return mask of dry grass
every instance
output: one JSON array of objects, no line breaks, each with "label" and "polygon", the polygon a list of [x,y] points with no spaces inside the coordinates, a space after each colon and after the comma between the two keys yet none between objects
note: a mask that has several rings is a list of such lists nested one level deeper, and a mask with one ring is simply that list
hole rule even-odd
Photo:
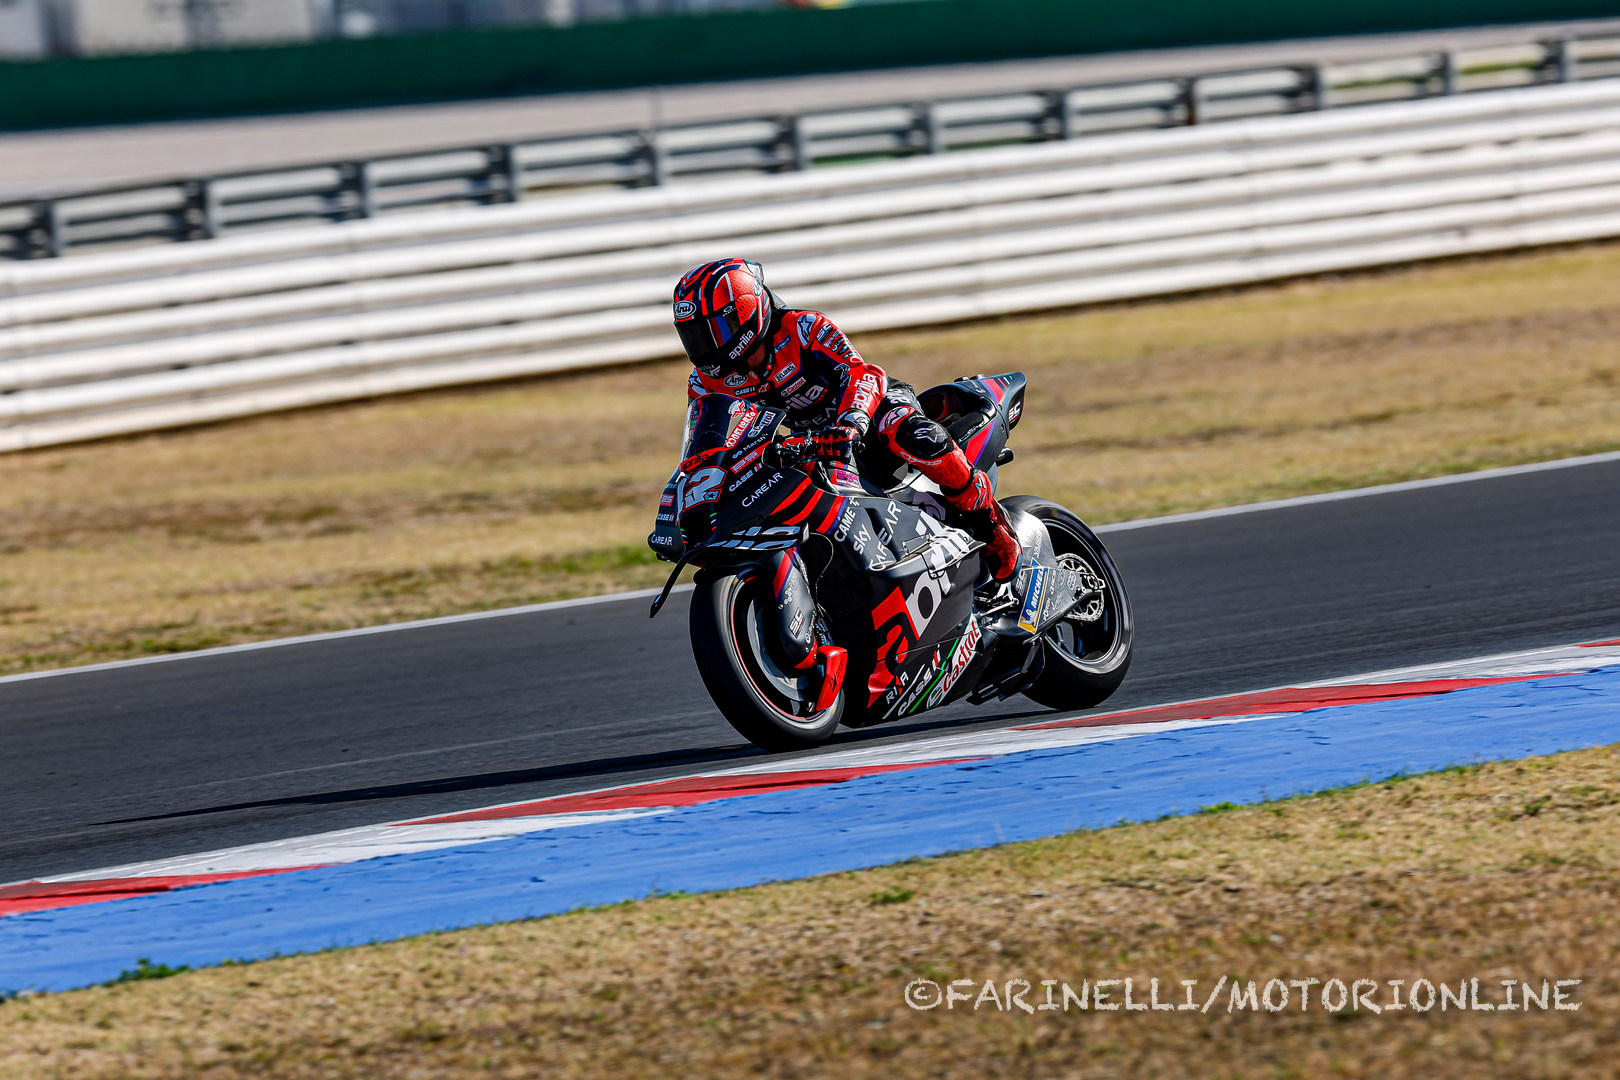
[{"label": "dry grass", "polygon": [[[222,426],[0,457],[0,673],[657,584],[663,574],[643,545],[656,496],[672,465],[684,403],[682,366],[668,363],[269,417]],[[1033,385],[1005,490],[1051,494],[1099,522],[1620,447],[1620,246],[1608,245],[926,331],[863,336],[865,353],[919,386],[974,370],[1026,369]]]},{"label": "dry grass", "polygon": [[[595,1076],[807,1077],[1160,1076],[1612,1077],[1620,1066],[1620,947],[1615,931],[1615,864],[1620,855],[1620,752],[1607,748],[1424,776],[1317,796],[704,897],[663,898],[563,916],[13,1002],[0,1007],[0,1074],[10,1078],[365,1078]],[[1145,980],[1199,979],[1199,1002],[1222,974],[1247,979],[1376,979],[1387,1003],[1386,979],[1480,980],[1488,1001],[1502,1002],[1501,980],[1581,979],[1578,1011],[1326,1013],[1313,995],[1310,1012],[1228,1013],[1229,993],[1207,1013],[1001,1011],[991,1006],[914,1013],[902,1001],[910,978],[996,980],[1134,978],[1140,1001]]]}]

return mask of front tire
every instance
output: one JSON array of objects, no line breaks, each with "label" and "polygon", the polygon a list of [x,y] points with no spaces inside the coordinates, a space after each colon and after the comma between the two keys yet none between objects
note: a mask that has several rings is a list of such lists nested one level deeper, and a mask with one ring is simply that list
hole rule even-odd
[{"label": "front tire", "polygon": [[1100,601],[1083,602],[1075,614],[1062,620],[1043,641],[1044,659],[1042,673],[1024,694],[1038,703],[1059,710],[1090,709],[1108,698],[1123,681],[1131,661],[1134,632],[1134,616],[1121,576],[1101,541],[1079,517],[1055,502],[1031,496],[1015,496],[1002,501],[1007,509],[1016,509],[1035,517],[1046,529],[1058,562],[1087,570],[1104,581]]},{"label": "front tire", "polygon": [[821,682],[819,671],[803,673],[787,667],[771,655],[772,610],[758,579],[744,582],[732,573],[705,571],[698,576],[690,610],[690,634],[696,663],[706,688],[728,722],[748,740],[767,751],[778,752],[810,748],[829,740],[841,722],[846,695],[842,689],[830,708],[816,712],[813,703]]}]

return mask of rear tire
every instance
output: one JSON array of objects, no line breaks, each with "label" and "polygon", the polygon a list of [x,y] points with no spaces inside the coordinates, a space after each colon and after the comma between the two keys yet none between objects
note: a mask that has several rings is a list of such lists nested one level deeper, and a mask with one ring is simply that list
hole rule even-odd
[{"label": "rear tire", "polygon": [[1045,654],[1042,673],[1024,694],[1038,703],[1059,710],[1090,709],[1108,698],[1122,683],[1131,662],[1135,618],[1119,572],[1101,541],[1080,518],[1056,502],[1031,496],[1015,496],[1002,501],[1005,507],[1029,513],[1044,525],[1060,562],[1080,563],[1104,582],[1099,612],[1093,603],[1081,603],[1080,613],[1093,608],[1096,617],[1088,620],[1072,616],[1064,619],[1041,644]]},{"label": "rear tire", "polygon": [[806,749],[826,742],[838,728],[844,711],[845,694],[842,690],[829,708],[816,712],[813,702],[820,685],[820,672],[799,673],[772,658],[768,635],[776,633],[768,618],[775,616],[757,581],[744,582],[733,574],[705,571],[698,576],[690,610],[690,634],[696,663],[706,688],[728,722],[751,743],[772,752]]}]

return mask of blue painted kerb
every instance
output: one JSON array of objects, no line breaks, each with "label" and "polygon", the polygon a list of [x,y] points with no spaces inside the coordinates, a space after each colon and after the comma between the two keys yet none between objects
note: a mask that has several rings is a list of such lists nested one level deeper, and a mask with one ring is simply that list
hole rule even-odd
[{"label": "blue painted kerb", "polygon": [[200,965],[386,940],[432,931],[553,914],[668,891],[702,892],[815,875],[1186,812],[1221,802],[1247,803],[1473,762],[1544,754],[1620,741],[1620,667],[1590,673],[1460,691],[1436,697],[1331,708],[1289,716],[1155,734],[864,778],[826,787],[735,798],[646,817],[544,832],[518,838],[0,919],[0,989],[62,990],[110,979],[145,956],[158,963]]}]

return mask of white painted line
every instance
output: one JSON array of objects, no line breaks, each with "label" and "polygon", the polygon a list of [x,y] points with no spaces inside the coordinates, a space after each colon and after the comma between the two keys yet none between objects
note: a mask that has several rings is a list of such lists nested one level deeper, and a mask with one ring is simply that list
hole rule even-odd
[{"label": "white painted line", "polygon": [[[1058,749],[1191,729],[1234,724],[1272,718],[1283,714],[1258,713],[1241,715],[1145,722],[1126,722],[1110,726],[1054,728],[1015,727],[943,736],[927,740],[834,750],[809,759],[794,757],[794,766],[821,769],[903,764],[924,764],[937,761],[992,758],[1030,751]],[[705,775],[749,775],[785,771],[781,762],[770,762]]]},{"label": "white painted line", "polygon": [[1481,470],[1432,478],[1317,494],[1101,525],[1093,529],[1098,534],[1118,532],[1289,508],[1426,489],[1604,463],[1620,462],[1620,450],[1551,461]]},{"label": "white painted line", "polygon": [[1350,680],[1334,679],[1293,684],[1301,688],[1330,687],[1349,683],[1366,684],[1424,681],[1432,679],[1461,679],[1543,674],[1571,670],[1584,671],[1620,664],[1620,646],[1599,646],[1566,645],[1503,653],[1470,659],[1438,662],[1371,673]]},{"label": "white painted line", "polygon": [[668,808],[641,808],[484,821],[460,822],[399,828],[392,825],[372,825],[159,860],[41,878],[44,884],[126,878],[249,872],[344,864],[381,857],[465,846],[519,837],[537,832],[637,818],[668,812]]},{"label": "white painted line", "polygon": [[[522,606],[241,644],[0,677],[0,684],[242,652],[549,611],[596,604],[653,598],[660,589],[645,589]],[[1093,528],[1098,535],[1367,497],[1620,461],[1620,451],[1604,453],[1418,480],[1106,524]],[[672,593],[692,591],[692,584],[675,586]]]}]

